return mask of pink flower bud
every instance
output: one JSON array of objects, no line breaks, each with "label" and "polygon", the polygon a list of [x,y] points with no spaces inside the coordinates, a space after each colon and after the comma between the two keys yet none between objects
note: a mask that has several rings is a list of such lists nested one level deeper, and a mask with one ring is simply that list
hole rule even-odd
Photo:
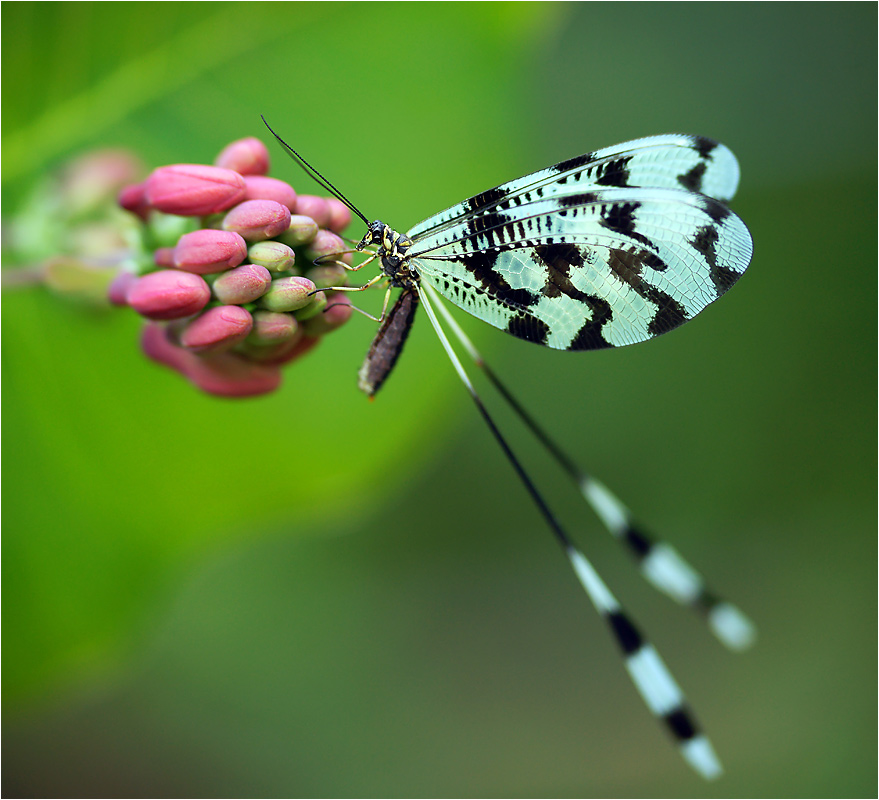
[{"label": "pink flower bud", "polygon": [[127,296],[128,289],[139,279],[136,275],[126,270],[122,270],[115,276],[107,290],[107,295],[111,304],[122,307],[128,305]]},{"label": "pink flower bud", "polygon": [[351,249],[340,237],[328,230],[320,230],[312,241],[306,246],[304,254],[309,261],[316,262],[320,265],[332,263],[337,260],[342,260],[342,254]]},{"label": "pink flower bud", "polygon": [[248,259],[254,264],[260,265],[272,272],[281,272],[291,269],[295,263],[295,254],[291,247],[278,241],[265,241],[255,243],[248,248]]},{"label": "pink flower bud", "polygon": [[182,235],[174,249],[174,265],[180,269],[199,274],[206,274],[223,271],[237,266],[243,262],[247,255],[247,246],[243,238],[236,232],[204,229]]},{"label": "pink flower bud", "polygon": [[223,221],[223,228],[228,231],[235,231],[248,241],[260,241],[272,238],[282,233],[288,229],[291,217],[290,210],[285,206],[273,200],[250,200],[241,203],[228,212]]},{"label": "pink flower bud", "polygon": [[247,342],[259,345],[266,345],[289,341],[300,336],[300,326],[293,316],[289,314],[257,309],[253,314],[253,327]]},{"label": "pink flower bud", "polygon": [[213,296],[221,303],[239,305],[251,302],[264,295],[272,281],[272,275],[267,269],[258,265],[248,264],[237,267],[222,274],[213,282],[212,289]]},{"label": "pink flower bud", "polygon": [[174,248],[166,247],[159,247],[154,252],[154,262],[157,266],[169,268],[174,267]]},{"label": "pink flower bud", "polygon": [[338,293],[331,293],[328,297],[328,306],[324,311],[323,316],[329,325],[335,330],[350,319],[353,313],[352,305],[350,299],[346,294]]},{"label": "pink flower bud", "polygon": [[341,294],[331,295],[323,312],[308,319],[302,323],[302,328],[305,335],[311,337],[318,337],[336,330],[348,321],[353,313],[350,300],[347,296]]},{"label": "pink flower bud", "polygon": [[194,314],[201,310],[210,298],[210,289],[204,279],[197,275],[176,270],[162,270],[142,276],[130,285],[126,294],[127,303],[139,313],[151,319],[160,320],[176,319]]},{"label": "pink flower bud", "polygon": [[271,311],[283,312],[292,311],[311,305],[314,299],[319,295],[309,296],[316,288],[313,282],[305,278],[295,276],[274,279],[266,294],[260,298],[259,303],[265,308]]},{"label": "pink flower bud", "polygon": [[179,337],[181,345],[195,352],[220,352],[230,349],[233,345],[247,337],[254,323],[250,314],[246,309],[236,305],[227,305],[210,308],[186,325]]},{"label": "pink flower bud", "polygon": [[79,214],[97,209],[106,203],[125,186],[137,180],[144,171],[140,161],[137,157],[125,150],[108,149],[88,152],[67,163],[61,172],[61,178],[57,190],[63,205],[67,211]]},{"label": "pink flower bud", "polygon": [[297,214],[309,217],[315,221],[319,227],[326,228],[330,221],[331,215],[330,207],[326,198],[312,195],[303,195],[299,194],[297,198],[296,211]]},{"label": "pink flower bud", "polygon": [[269,156],[267,148],[262,141],[254,137],[250,137],[235,141],[225,147],[218,156],[215,161],[216,166],[232,170],[243,176],[250,175],[265,175],[269,169]]},{"label": "pink flower bud", "polygon": [[117,201],[120,207],[132,213],[146,221],[150,208],[149,204],[146,199],[146,191],[144,182],[124,187],[119,193],[117,197]]},{"label": "pink flower bud", "polygon": [[298,215],[292,215],[288,229],[278,237],[284,243],[294,248],[299,247],[313,240],[317,234],[319,229],[317,223],[309,217]]},{"label": "pink flower bud", "polygon": [[242,200],[245,193],[244,179],[236,172],[218,167],[193,164],[179,164],[158,168],[150,175],[145,184],[146,200],[151,206],[166,213],[187,216],[202,216],[226,210]]},{"label": "pink flower bud", "polygon": [[330,219],[327,226],[329,229],[337,233],[341,232],[351,223],[352,215],[350,209],[343,203],[335,198],[327,198],[327,202],[330,210]]},{"label": "pink flower bud", "polygon": [[148,357],[173,369],[187,377],[197,387],[210,394],[229,397],[245,397],[269,393],[278,388],[281,382],[280,368],[271,364],[258,364],[233,353],[223,353],[201,356],[195,354],[173,344],[168,340],[165,329],[158,324],[148,324],[144,330],[141,341],[142,349]]},{"label": "pink flower bud", "polygon": [[244,179],[246,187],[245,200],[264,199],[273,200],[285,206],[292,212],[296,209],[297,194],[289,184],[280,180],[260,175],[245,175]]}]

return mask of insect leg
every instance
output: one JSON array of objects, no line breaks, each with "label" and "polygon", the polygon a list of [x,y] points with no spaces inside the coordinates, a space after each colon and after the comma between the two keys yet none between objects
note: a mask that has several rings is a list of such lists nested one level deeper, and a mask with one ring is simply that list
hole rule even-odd
[{"label": "insect leg", "polygon": [[354,272],[358,271],[377,258],[378,252],[371,253],[369,258],[356,265],[350,265],[340,260],[335,257],[351,253],[358,253],[362,251],[350,250],[342,252],[326,254],[315,259],[313,263],[317,266],[333,265],[342,267],[349,272]]},{"label": "insect leg", "polygon": [[365,291],[380,282],[386,279],[385,275],[380,273],[366,283],[360,286],[351,287],[347,286],[339,286],[323,287],[308,294],[316,294],[321,291],[355,292]]}]

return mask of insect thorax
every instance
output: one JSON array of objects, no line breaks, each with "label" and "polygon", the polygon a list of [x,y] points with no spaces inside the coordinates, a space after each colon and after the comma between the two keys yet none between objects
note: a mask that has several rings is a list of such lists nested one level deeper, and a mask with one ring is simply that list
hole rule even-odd
[{"label": "insect thorax", "polygon": [[381,221],[376,220],[370,223],[367,232],[357,247],[358,251],[371,244],[378,246],[378,255],[382,268],[382,272],[390,279],[392,286],[404,288],[413,288],[419,277],[416,271],[411,269],[407,253],[414,242],[409,237],[396,231]]}]

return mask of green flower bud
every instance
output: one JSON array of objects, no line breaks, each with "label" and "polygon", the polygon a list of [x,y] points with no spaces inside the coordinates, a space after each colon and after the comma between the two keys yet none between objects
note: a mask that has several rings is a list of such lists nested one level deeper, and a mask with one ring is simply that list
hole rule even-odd
[{"label": "green flower bud", "polygon": [[325,309],[328,303],[326,295],[322,290],[309,298],[311,302],[305,306],[295,310],[294,315],[301,323],[320,313]]},{"label": "green flower bud", "polygon": [[270,240],[255,243],[248,248],[248,260],[253,264],[261,266],[274,273],[283,272],[292,269],[295,263],[295,254],[291,247],[279,241]]},{"label": "green flower bud", "polygon": [[323,293],[313,296],[309,296],[316,288],[313,282],[305,278],[293,276],[295,277],[275,278],[266,293],[258,301],[261,306],[271,311],[282,312],[295,311],[312,305],[315,298],[321,297]]},{"label": "green flower bud", "polygon": [[292,215],[288,229],[275,238],[278,239],[294,248],[302,246],[312,241],[317,235],[319,229],[317,223],[309,217],[298,215]]}]

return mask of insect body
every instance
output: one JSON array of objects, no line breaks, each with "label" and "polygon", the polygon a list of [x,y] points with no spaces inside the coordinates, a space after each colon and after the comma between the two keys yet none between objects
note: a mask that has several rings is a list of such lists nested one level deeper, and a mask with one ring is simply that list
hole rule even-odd
[{"label": "insect body", "polygon": [[738,609],[709,590],[700,576],[670,545],[655,540],[634,523],[627,508],[600,482],[580,469],[542,429],[491,370],[441,302],[440,295],[480,319],[519,338],[556,349],[593,350],[642,342],[678,327],[726,292],[746,270],[752,254],[752,240],[743,222],[726,207],[740,180],[738,164],[728,147],[700,136],[670,135],[642,139],[573,158],[475,196],[428,219],[402,235],[381,221],[370,221],[284,142],[278,139],[300,164],[368,225],[357,251],[375,248],[367,262],[378,258],[382,272],[365,286],[384,281],[402,290],[391,311],[386,313],[360,372],[360,388],[373,396],[396,364],[419,304],[423,305],[456,371],[569,560],[580,583],[611,630],[624,655],[627,670],[651,711],[664,722],[689,764],[708,779],[722,771],[711,744],[699,728],[670,672],[561,525],[485,409],[439,322],[434,305],[474,361],[578,487],[609,531],[634,555],[646,579],[670,597],[703,613],[716,637],[733,650],[745,649],[754,641],[754,626]]}]

